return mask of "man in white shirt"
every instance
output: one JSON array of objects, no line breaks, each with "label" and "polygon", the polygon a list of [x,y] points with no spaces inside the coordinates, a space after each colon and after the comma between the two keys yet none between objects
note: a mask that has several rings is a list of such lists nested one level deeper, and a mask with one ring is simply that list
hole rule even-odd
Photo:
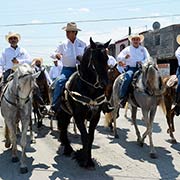
[{"label": "man in white shirt", "polygon": [[53,82],[58,76],[60,76],[63,66],[62,61],[58,61],[57,59],[53,59],[53,61],[54,65],[50,68],[49,75]]},{"label": "man in white shirt", "polygon": [[62,29],[65,30],[67,39],[66,41],[60,44],[52,55],[51,57],[55,59],[61,60],[63,64],[63,68],[61,74],[58,78],[59,78],[56,82],[54,91],[53,93],[52,110],[57,111],[59,106],[59,103],[58,99],[61,95],[63,88],[66,82],[69,78],[76,70],[76,64],[80,64],[79,63],[77,59],[77,56],[82,56],[84,52],[86,45],[84,42],[77,38],[77,35],[79,31],[81,31],[74,22],[67,23],[67,26],[63,27]]},{"label": "man in white shirt", "polygon": [[5,82],[7,81],[7,77],[13,72],[12,69],[13,65],[16,64],[21,63],[19,64],[26,63],[31,64],[31,58],[27,51],[23,48],[18,46],[18,42],[19,42],[21,38],[20,34],[13,32],[9,32],[5,37],[5,39],[9,42],[10,46],[10,47],[4,49],[2,53],[2,55],[0,61],[0,65],[2,66],[3,76],[4,79],[2,80]]},{"label": "man in white shirt", "polygon": [[[175,55],[178,61],[178,67],[176,73],[176,75],[178,79],[178,83],[176,91],[176,100],[175,98],[176,104],[174,110],[175,110],[175,114],[178,116],[180,113],[180,46],[179,46],[175,52]],[[180,34],[179,34],[176,39],[178,44],[180,45],[180,38]]]},{"label": "man in white shirt", "polygon": [[43,65],[43,58],[39,57],[35,57],[37,58],[34,58],[31,65],[33,66],[36,72],[41,72],[39,76],[36,78],[36,82],[38,86],[38,87],[35,91],[34,96],[35,94],[36,98],[42,98],[43,101],[40,103],[45,104],[50,104],[49,89],[49,85],[53,84],[52,83],[52,81],[47,71]]},{"label": "man in white shirt", "polygon": [[[37,58],[34,58],[31,65],[33,66],[36,72],[40,71],[43,72],[46,78],[48,86],[49,85],[53,84],[52,83],[52,81],[47,71],[43,65],[42,66],[43,62],[43,58],[39,57],[35,57]],[[39,76],[41,76],[40,74]]]},{"label": "man in white shirt", "polygon": [[120,90],[120,106],[123,108],[125,105],[127,98],[129,86],[133,78],[134,73],[138,70],[139,65],[143,64],[150,56],[146,48],[140,45],[140,43],[144,40],[144,36],[142,35],[136,34],[129,36],[129,38],[128,38],[132,45],[128,46],[120,52],[117,58],[117,61],[121,63],[125,64],[126,68],[125,69],[126,72],[125,73],[124,79],[121,85]]}]

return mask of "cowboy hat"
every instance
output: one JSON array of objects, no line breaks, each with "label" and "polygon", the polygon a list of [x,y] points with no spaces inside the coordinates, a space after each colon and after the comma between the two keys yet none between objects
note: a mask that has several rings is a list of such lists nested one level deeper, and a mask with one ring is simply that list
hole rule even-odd
[{"label": "cowboy hat", "polygon": [[9,38],[12,37],[17,37],[18,41],[22,38],[21,37],[20,34],[19,34],[15,32],[9,32],[5,37],[6,40],[9,41]]},{"label": "cowboy hat", "polygon": [[180,33],[178,36],[177,34],[176,40],[179,45],[180,43]]},{"label": "cowboy hat", "polygon": [[141,43],[142,41],[143,43],[144,37],[143,35],[136,34],[132,34],[134,35],[130,35],[128,38],[130,42],[131,42],[133,38],[139,38]]},{"label": "cowboy hat", "polygon": [[71,22],[66,24],[68,25],[62,28],[62,29],[66,31],[81,31],[81,29],[77,28],[77,26],[75,22]]},{"label": "cowboy hat", "polygon": [[43,61],[43,58],[39,57],[35,57],[37,58],[34,58],[31,64],[32,66],[37,62],[35,61],[40,61],[42,65]]}]

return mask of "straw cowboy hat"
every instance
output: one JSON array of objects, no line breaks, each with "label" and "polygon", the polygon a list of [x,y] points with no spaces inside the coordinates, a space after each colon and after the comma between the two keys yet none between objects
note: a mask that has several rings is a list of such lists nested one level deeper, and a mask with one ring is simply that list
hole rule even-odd
[{"label": "straw cowboy hat", "polygon": [[77,26],[75,22],[71,22],[66,24],[68,25],[62,28],[62,29],[66,31],[81,31],[81,29],[77,28]]},{"label": "straw cowboy hat", "polygon": [[144,37],[143,35],[136,34],[132,34],[134,35],[130,35],[128,38],[130,42],[131,42],[133,38],[139,38],[141,43],[142,41],[143,43]]},{"label": "straw cowboy hat", "polygon": [[176,40],[179,45],[180,43],[180,33],[178,36],[177,34]]},{"label": "straw cowboy hat", "polygon": [[40,61],[42,65],[43,61],[43,58],[39,57],[35,57],[37,58],[34,58],[31,64],[32,66],[37,62],[35,61]]},{"label": "straw cowboy hat", "polygon": [[9,41],[9,38],[12,37],[17,37],[18,41],[22,38],[21,37],[20,34],[19,34],[15,32],[9,32],[5,37],[6,40]]}]

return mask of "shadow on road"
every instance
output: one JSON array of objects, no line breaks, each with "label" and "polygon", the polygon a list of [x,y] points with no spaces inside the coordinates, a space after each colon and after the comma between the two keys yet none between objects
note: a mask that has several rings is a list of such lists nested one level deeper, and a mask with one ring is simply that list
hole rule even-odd
[{"label": "shadow on road", "polygon": [[95,170],[89,170],[79,167],[77,163],[71,158],[73,157],[67,157],[63,155],[62,154],[62,147],[60,147],[57,153],[59,154],[56,156],[55,156],[54,160],[56,163],[51,165],[57,170],[48,178],[51,180],[61,179],[65,179],[82,180],[90,180],[94,179],[101,180],[113,180],[113,177],[108,175],[106,172],[114,168],[114,169],[118,169],[121,170],[121,167],[112,165],[111,164],[105,165],[100,165],[94,158],[93,160],[95,163]]}]

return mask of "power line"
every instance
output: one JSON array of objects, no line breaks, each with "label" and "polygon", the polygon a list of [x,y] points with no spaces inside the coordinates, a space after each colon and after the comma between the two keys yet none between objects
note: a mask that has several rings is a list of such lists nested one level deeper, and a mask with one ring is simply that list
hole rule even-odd
[{"label": "power line", "polygon": [[[179,17],[180,15],[180,14],[174,14],[170,15],[166,15],[152,16],[147,16],[137,17],[121,18],[117,18],[103,19],[87,20],[78,20],[75,22],[80,23],[88,23],[105,22],[122,21],[134,20],[147,19],[157,18],[174,17]],[[45,25],[49,25],[64,24],[68,22],[65,21],[58,21],[56,22],[39,23],[24,23],[14,24],[10,24],[0,25],[0,27],[4,27],[19,26],[32,26]]]}]

